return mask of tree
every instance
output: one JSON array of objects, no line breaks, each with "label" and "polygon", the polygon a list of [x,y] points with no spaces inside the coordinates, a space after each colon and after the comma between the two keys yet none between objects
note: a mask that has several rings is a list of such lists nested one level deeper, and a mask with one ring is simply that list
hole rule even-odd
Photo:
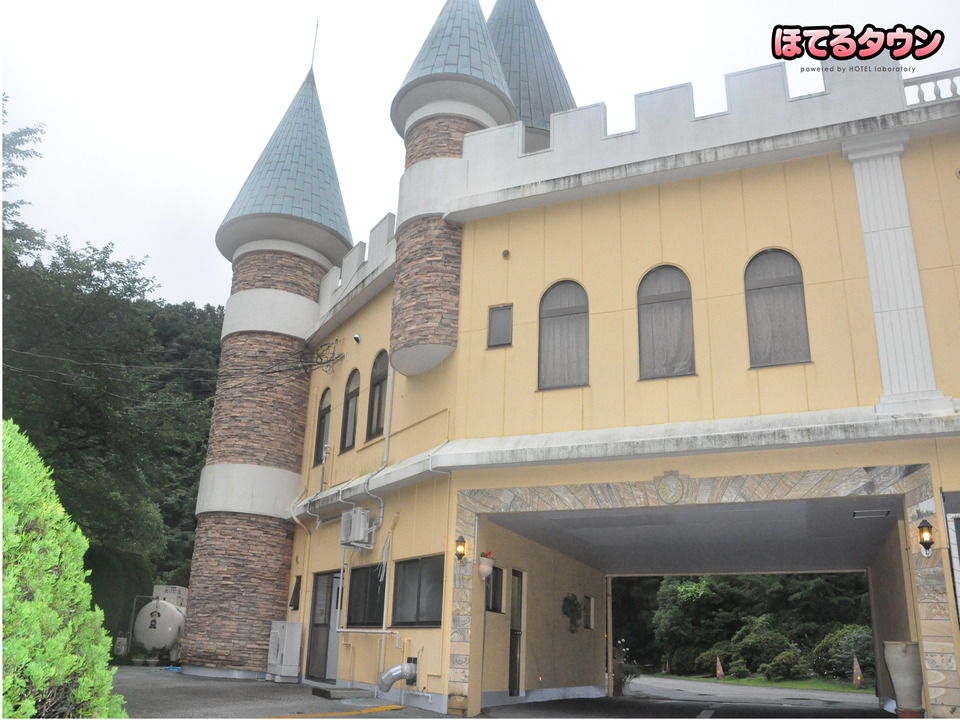
[{"label": "tree", "polygon": [[[217,367],[222,308],[173,305],[148,298],[157,285],[143,274],[143,260],[115,259],[112,246],[74,248],[65,237],[51,241],[18,219],[23,201],[4,202],[3,413],[23,426],[44,457],[57,468],[56,483],[63,504],[90,540],[89,564],[97,600],[105,607],[110,630],[125,629],[133,595],[149,591],[152,580],[188,584],[198,477],[204,460]],[[40,155],[32,146],[42,135],[42,125],[4,133],[4,190],[11,189],[26,171],[22,161]]]},{"label": "tree", "polygon": [[49,471],[32,445],[11,421],[3,422],[3,476],[4,494],[3,517],[3,717],[124,717],[122,697],[111,694],[113,672],[108,667],[110,640],[103,628],[102,611],[91,607],[91,589],[85,581],[83,558],[88,543],[58,501]]}]

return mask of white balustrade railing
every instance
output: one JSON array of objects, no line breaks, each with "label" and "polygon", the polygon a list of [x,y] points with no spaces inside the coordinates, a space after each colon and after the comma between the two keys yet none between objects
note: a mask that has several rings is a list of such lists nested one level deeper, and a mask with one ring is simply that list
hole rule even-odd
[{"label": "white balustrade railing", "polygon": [[960,80],[960,68],[917,77],[907,78],[903,81],[907,104],[911,106],[934,103],[944,100],[960,98],[958,91],[958,80]]}]

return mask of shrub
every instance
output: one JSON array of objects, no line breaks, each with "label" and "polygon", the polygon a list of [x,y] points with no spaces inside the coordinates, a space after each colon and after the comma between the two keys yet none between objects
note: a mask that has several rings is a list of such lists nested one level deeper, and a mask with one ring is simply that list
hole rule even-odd
[{"label": "shrub", "polygon": [[743,659],[737,658],[732,661],[726,672],[728,676],[736,678],[747,678],[750,674],[749,669]]},{"label": "shrub", "polygon": [[774,681],[800,679],[810,676],[810,667],[800,653],[795,650],[788,650],[778,654],[768,663],[763,664],[760,668],[760,672],[769,680]]},{"label": "shrub", "polygon": [[768,663],[779,654],[793,648],[788,638],[780,632],[772,628],[769,615],[762,615],[758,617],[748,618],[746,622],[734,636],[732,640],[734,654],[743,660],[750,671],[756,672],[762,664]]},{"label": "shrub", "polygon": [[124,717],[122,696],[111,694],[113,671],[108,667],[109,639],[102,625],[104,619],[99,609],[91,608],[91,594],[82,562],[88,543],[59,503],[49,471],[28,440],[10,420],[3,423],[3,717]]},{"label": "shrub", "polygon": [[875,665],[873,650],[873,641],[871,629],[863,625],[846,625],[824,637],[815,647],[811,654],[811,662],[814,672],[823,676],[846,678],[852,677],[853,656],[856,656],[865,674],[873,674]]},{"label": "shrub", "polygon": [[695,660],[700,653],[700,649],[692,646],[681,646],[673,651],[671,658],[671,666],[673,674],[684,675],[690,675],[695,673]]},{"label": "shrub", "polygon": [[725,671],[734,659],[732,644],[730,641],[722,641],[717,643],[711,648],[699,654],[695,660],[694,666],[697,673],[713,675],[715,673],[717,657],[719,657]]}]

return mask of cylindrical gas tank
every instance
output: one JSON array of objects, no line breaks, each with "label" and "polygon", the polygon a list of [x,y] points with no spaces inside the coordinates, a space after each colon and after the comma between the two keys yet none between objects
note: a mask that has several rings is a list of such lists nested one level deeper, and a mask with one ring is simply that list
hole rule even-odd
[{"label": "cylindrical gas tank", "polygon": [[163,600],[153,599],[137,613],[134,625],[134,638],[149,650],[155,649],[172,648],[179,638],[185,622],[185,609]]}]

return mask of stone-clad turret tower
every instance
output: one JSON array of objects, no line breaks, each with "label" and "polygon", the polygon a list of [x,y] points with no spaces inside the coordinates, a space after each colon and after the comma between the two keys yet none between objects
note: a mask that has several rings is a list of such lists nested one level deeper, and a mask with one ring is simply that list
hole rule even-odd
[{"label": "stone-clad turret tower", "polygon": [[518,118],[498,58],[477,0],[447,0],[392,104],[391,119],[406,144],[406,171],[402,179],[398,214],[396,270],[391,337],[391,364],[404,375],[417,375],[438,365],[455,350],[457,336],[462,226],[443,221],[435,190],[462,182],[466,171],[462,157],[463,136],[469,132],[514,121]]},{"label": "stone-clad turret tower", "polygon": [[319,314],[318,298],[321,278],[351,247],[350,234],[314,79],[312,68],[216,233],[217,247],[233,265],[233,286],[225,309],[220,368],[206,464],[201,476],[197,508],[198,519],[183,656],[185,672],[239,676],[259,675],[265,671],[271,621],[285,617],[293,529],[289,509],[299,490],[309,377],[304,369],[305,340]]}]

